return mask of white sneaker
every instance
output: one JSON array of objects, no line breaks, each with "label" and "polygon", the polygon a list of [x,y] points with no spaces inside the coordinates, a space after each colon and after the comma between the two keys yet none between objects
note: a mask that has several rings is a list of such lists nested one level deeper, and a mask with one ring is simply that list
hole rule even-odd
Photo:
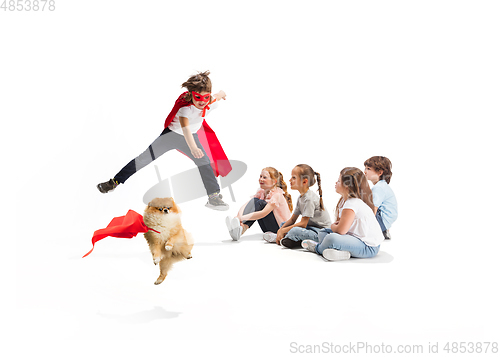
[{"label": "white sneaker", "polygon": [[226,225],[228,229],[229,233],[231,237],[234,241],[238,241],[241,236],[243,227],[240,224],[240,220],[236,217],[232,218],[228,216],[227,218],[226,216]]},{"label": "white sneaker", "polygon": [[231,219],[233,219],[229,216],[227,216],[225,220],[226,224],[226,226],[231,237],[234,241],[233,233],[233,229],[231,225]]},{"label": "white sneaker", "polygon": [[350,259],[351,256],[350,252],[333,249],[325,249],[322,254],[324,258],[330,261],[337,261],[346,260]]},{"label": "white sneaker", "polygon": [[276,243],[277,234],[276,234],[272,232],[266,232],[265,234],[264,232],[263,239],[266,241],[270,243]]},{"label": "white sneaker", "polygon": [[301,246],[311,252],[317,253],[315,249],[318,243],[312,240],[304,240],[301,242]]}]

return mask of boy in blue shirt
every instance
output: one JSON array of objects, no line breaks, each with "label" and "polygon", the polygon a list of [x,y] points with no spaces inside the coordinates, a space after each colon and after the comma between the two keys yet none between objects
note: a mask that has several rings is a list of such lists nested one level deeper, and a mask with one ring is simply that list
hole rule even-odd
[{"label": "boy in blue shirt", "polygon": [[393,191],[389,186],[389,183],[392,176],[392,164],[390,160],[383,156],[374,156],[364,162],[365,170],[364,172],[368,180],[372,182],[373,186],[372,188],[373,202],[376,209],[375,214],[378,222],[386,239],[390,239],[389,229],[398,216],[397,201]]}]

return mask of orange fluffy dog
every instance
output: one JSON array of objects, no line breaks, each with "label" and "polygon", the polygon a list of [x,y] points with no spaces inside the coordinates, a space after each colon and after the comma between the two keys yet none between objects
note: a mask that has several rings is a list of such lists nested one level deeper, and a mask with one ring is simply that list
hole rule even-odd
[{"label": "orange fluffy dog", "polygon": [[193,244],[191,235],[184,230],[181,224],[181,211],[172,198],[155,198],[147,206],[144,213],[144,222],[148,227],[162,233],[159,234],[149,230],[144,235],[149,245],[155,265],[160,263],[160,274],[155,283],[156,285],[162,283],[173,264],[178,261],[192,258],[191,251]]}]

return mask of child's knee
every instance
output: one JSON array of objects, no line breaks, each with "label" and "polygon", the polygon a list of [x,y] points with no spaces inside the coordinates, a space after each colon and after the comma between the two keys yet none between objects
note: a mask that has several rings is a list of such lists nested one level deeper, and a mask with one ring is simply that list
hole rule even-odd
[{"label": "child's knee", "polygon": [[338,246],[339,240],[339,235],[335,233],[327,233],[327,235],[323,238],[322,245],[332,247]]},{"label": "child's knee", "polygon": [[331,231],[333,230],[327,229],[321,229],[318,233],[318,239],[321,241],[328,235],[333,232]]},{"label": "child's knee", "polygon": [[304,228],[298,227],[294,227],[287,233],[286,237],[296,241],[303,240],[307,240],[305,239],[311,240],[318,241],[318,235],[314,231]]},{"label": "child's knee", "polygon": [[286,234],[286,238],[289,238],[293,240],[296,240],[301,237],[305,235],[304,234],[305,229],[303,228],[298,227],[294,227],[289,230],[290,231]]}]

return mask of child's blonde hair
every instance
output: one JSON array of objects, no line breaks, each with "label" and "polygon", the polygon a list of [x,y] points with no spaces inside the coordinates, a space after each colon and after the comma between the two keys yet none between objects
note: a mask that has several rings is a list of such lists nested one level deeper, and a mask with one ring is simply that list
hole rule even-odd
[{"label": "child's blonde hair", "polygon": [[287,186],[283,178],[283,175],[279,171],[272,167],[267,167],[262,170],[269,172],[271,179],[276,180],[277,182],[276,186],[280,188],[284,191],[284,196],[287,202],[290,212],[294,211],[293,210],[293,205],[291,196],[287,191]]},{"label": "child's blonde hair", "polygon": [[[301,180],[305,179],[309,179],[308,180],[309,187],[313,186],[317,181],[318,186],[318,190],[320,198],[320,206],[321,210],[324,210],[323,200],[322,197],[321,178],[319,173],[314,171],[309,165],[304,164],[300,164],[295,167],[299,168],[300,172],[300,178]],[[315,180],[315,176],[316,174],[316,178]]]},{"label": "child's blonde hair", "polygon": [[[348,198],[358,198],[365,202],[373,211],[375,208],[372,198],[372,193],[365,175],[360,169],[353,167],[345,167],[340,173],[340,183],[348,189]],[[339,217],[340,209],[344,202],[343,196],[339,201],[336,208],[335,214],[338,221]]]},{"label": "child's blonde hair", "polygon": [[189,102],[192,100],[192,91],[195,91],[199,93],[204,92],[212,92],[212,85],[211,81],[209,77],[210,71],[206,71],[204,72],[200,72],[196,75],[192,75],[188,80],[181,85],[181,87],[186,88],[188,91],[185,96],[184,99]]}]

